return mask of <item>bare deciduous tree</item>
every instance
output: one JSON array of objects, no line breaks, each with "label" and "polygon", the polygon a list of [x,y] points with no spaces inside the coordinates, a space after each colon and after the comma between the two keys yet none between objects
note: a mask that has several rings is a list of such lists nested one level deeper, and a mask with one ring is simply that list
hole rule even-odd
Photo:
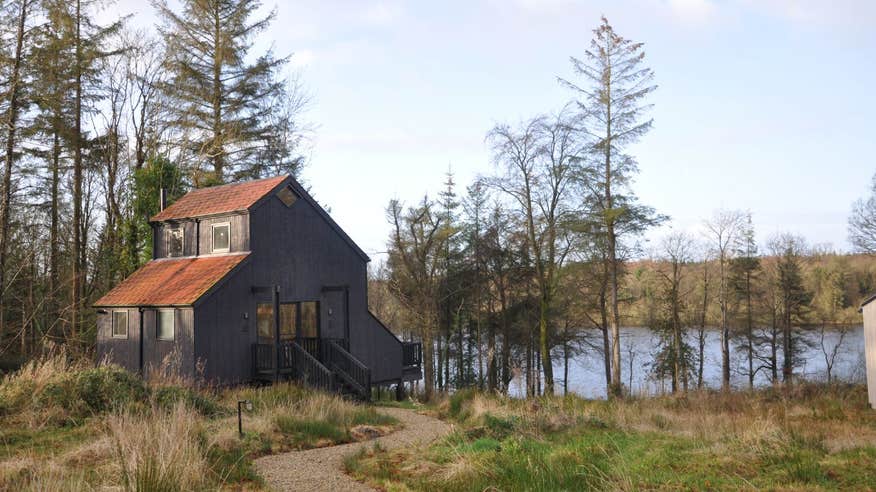
[{"label": "bare deciduous tree", "polygon": [[876,254],[876,175],[873,176],[871,184],[870,195],[867,199],[859,199],[853,205],[852,212],[848,223],[849,240],[853,247],[858,251],[870,254]]},{"label": "bare deciduous tree", "polygon": [[718,292],[717,299],[720,310],[720,319],[722,366],[722,389],[729,390],[730,386],[730,343],[729,309],[730,303],[728,284],[729,260],[733,257],[735,244],[745,223],[745,214],[739,211],[719,210],[714,213],[712,218],[705,222],[706,233],[713,251],[713,255],[717,262],[718,272]]}]

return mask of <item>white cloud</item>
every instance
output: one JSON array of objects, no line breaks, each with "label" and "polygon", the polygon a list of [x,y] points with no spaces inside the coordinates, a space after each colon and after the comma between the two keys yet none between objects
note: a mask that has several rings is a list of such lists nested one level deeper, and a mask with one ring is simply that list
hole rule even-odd
[{"label": "white cloud", "polygon": [[310,65],[314,59],[315,55],[313,51],[308,49],[297,50],[290,58],[289,63],[292,67],[305,67]]},{"label": "white cloud", "polygon": [[856,26],[860,27],[876,25],[876,2],[870,0],[740,0],[741,4],[752,10],[762,11],[794,22],[813,25],[842,26]]},{"label": "white cloud", "polygon": [[393,24],[397,21],[402,18],[404,12],[400,4],[394,2],[393,3],[382,1],[368,7],[363,14],[362,18],[366,24],[377,26],[388,26]]},{"label": "white cloud", "polygon": [[683,22],[696,25],[708,23],[717,15],[717,6],[710,0],[668,0],[668,4],[674,16]]}]

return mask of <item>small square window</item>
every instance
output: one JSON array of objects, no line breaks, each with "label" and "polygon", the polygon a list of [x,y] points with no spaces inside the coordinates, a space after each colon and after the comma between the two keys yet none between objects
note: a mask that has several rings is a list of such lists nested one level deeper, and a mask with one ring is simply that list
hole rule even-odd
[{"label": "small square window", "polygon": [[156,337],[160,340],[174,340],[175,334],[175,310],[168,309],[166,310],[159,310],[157,318],[157,330]]},{"label": "small square window", "polygon": [[290,186],[287,186],[277,192],[277,196],[287,207],[291,207],[299,198],[297,194]]},{"label": "small square window", "polygon": [[226,222],[221,224],[214,224],[212,227],[212,252],[228,252],[230,249],[230,225]]},{"label": "small square window", "polygon": [[113,311],[112,316],[112,338],[128,338],[128,311]]},{"label": "small square window", "polygon": [[169,257],[179,257],[184,255],[184,232],[182,226],[178,226],[167,229],[166,233],[167,255]]}]

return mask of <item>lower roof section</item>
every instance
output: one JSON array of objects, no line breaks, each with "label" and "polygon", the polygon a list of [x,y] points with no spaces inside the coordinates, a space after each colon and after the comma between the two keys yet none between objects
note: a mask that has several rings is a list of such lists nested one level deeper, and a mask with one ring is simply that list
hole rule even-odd
[{"label": "lower roof section", "polygon": [[247,257],[249,253],[238,254],[220,255],[152,260],[139,269],[94,303],[95,307],[131,306],[191,306]]}]

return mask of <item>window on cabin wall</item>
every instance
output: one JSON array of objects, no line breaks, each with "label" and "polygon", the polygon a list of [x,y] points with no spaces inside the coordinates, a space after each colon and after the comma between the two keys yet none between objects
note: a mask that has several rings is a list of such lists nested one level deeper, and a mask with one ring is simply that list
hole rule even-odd
[{"label": "window on cabin wall", "polygon": [[258,338],[262,341],[271,341],[274,339],[273,328],[274,319],[273,308],[273,304],[267,303],[259,303],[257,306],[257,328]]},{"label": "window on cabin wall", "polygon": [[156,338],[160,340],[171,341],[175,339],[175,309],[162,309],[158,311],[156,321]]},{"label": "window on cabin wall", "polygon": [[287,186],[282,189],[278,191],[276,195],[287,207],[291,207],[299,198],[297,194],[292,190],[291,186]]},{"label": "window on cabin wall", "polygon": [[[319,336],[318,327],[318,303],[315,301],[280,303],[280,335],[281,341],[291,341],[297,337],[306,338],[315,338]],[[257,308],[257,326],[259,339],[265,342],[272,342],[274,338],[274,312],[272,303],[258,303]]]},{"label": "window on cabin wall", "polygon": [[301,320],[301,337],[307,338],[318,337],[318,303],[315,301],[300,302]]},{"label": "window on cabin wall", "polygon": [[212,224],[212,252],[217,253],[230,251],[230,224],[228,223]]},{"label": "window on cabin wall", "polygon": [[125,309],[124,311],[113,311],[112,316],[112,338],[128,338],[128,313]]},{"label": "window on cabin wall", "polygon": [[179,225],[170,227],[166,230],[166,248],[168,257],[179,257],[184,255],[184,234],[183,227]]},{"label": "window on cabin wall", "polygon": [[280,305],[280,337],[282,341],[292,341],[296,336],[297,316],[296,303],[285,303]]}]

